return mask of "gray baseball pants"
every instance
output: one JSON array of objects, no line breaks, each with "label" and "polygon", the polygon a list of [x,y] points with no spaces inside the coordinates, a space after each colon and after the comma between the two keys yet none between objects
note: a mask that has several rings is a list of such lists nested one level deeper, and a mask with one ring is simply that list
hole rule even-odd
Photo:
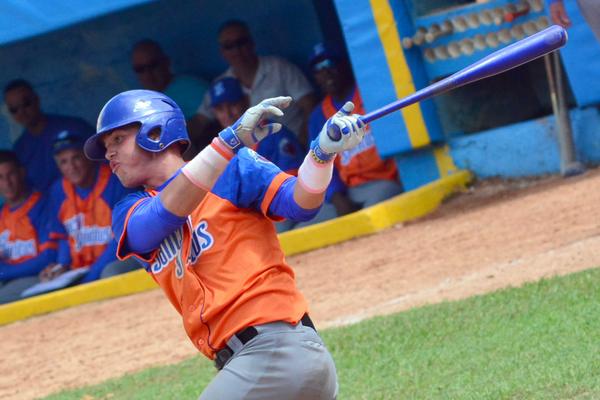
[{"label": "gray baseball pants", "polygon": [[234,336],[227,344],[235,353],[205,389],[198,400],[224,400],[332,400],[336,398],[338,387],[336,371],[333,359],[320,337],[312,328],[299,324],[295,326],[281,321],[255,326],[259,334],[244,345]]}]

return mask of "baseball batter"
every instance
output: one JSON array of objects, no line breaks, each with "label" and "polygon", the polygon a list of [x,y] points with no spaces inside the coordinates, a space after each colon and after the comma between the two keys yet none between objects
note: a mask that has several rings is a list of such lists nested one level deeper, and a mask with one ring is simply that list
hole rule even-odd
[{"label": "baseball batter", "polygon": [[[212,143],[186,164],[180,156],[189,144],[184,117],[179,107],[164,94],[145,90],[132,90],[117,95],[106,104],[99,115],[96,134],[86,141],[85,152],[90,159],[107,158],[112,170],[126,187],[144,186],[146,190],[128,196],[115,207],[113,214],[113,230],[119,241],[117,254],[120,259],[135,257],[147,263],[147,268],[181,316],[188,336],[202,353],[214,361],[219,373],[201,394],[200,399],[334,399],[337,395],[337,380],[334,362],[309,318],[307,302],[296,286],[294,272],[286,262],[272,222],[285,218],[301,221],[310,219],[318,212],[333,171],[333,161],[338,153],[358,145],[364,134],[364,126],[357,115],[351,115],[354,106],[350,101],[327,122],[318,138],[314,141],[296,177],[286,174],[251,149],[260,140],[280,129],[279,123],[264,123],[271,117],[280,117],[292,100],[289,96],[268,99],[249,109],[231,126],[224,129]],[[332,141],[327,134],[327,129],[339,129],[343,135],[339,141]]]}]

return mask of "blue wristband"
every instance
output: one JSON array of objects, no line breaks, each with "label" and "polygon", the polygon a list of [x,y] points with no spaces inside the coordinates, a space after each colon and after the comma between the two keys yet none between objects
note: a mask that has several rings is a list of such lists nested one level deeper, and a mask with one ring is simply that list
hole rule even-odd
[{"label": "blue wristband", "polygon": [[328,153],[321,149],[318,142],[319,142],[319,138],[318,136],[311,142],[310,147],[310,149],[315,160],[316,161],[320,163],[326,163],[330,161],[334,158],[336,154],[334,153]]},{"label": "blue wristband", "polygon": [[218,135],[223,144],[229,148],[236,154],[244,145],[236,134],[232,127],[228,127],[221,131]]}]

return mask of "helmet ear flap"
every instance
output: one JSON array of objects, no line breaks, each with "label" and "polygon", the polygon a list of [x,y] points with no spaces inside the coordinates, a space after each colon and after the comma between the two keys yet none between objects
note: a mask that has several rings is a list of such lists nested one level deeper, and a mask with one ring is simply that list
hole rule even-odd
[{"label": "helmet ear flap", "polygon": [[156,143],[160,143],[162,136],[162,127],[160,126],[155,126],[148,132],[147,137],[149,141]]},{"label": "helmet ear flap", "polygon": [[172,136],[176,137],[181,138],[187,137],[187,131],[186,127],[185,120],[181,118],[176,117],[168,120],[165,126],[165,130],[172,133]]},{"label": "helmet ear flap", "polygon": [[136,139],[139,146],[148,151],[153,152],[158,152],[163,150],[175,142],[180,140],[184,140],[188,142],[185,121],[182,117],[176,116],[170,118],[164,123],[164,113],[149,116],[143,122]]}]

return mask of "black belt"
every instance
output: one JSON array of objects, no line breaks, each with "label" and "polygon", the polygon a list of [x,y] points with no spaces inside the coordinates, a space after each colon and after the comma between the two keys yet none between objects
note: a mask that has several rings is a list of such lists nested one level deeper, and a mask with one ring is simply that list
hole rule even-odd
[{"label": "black belt", "polygon": [[[234,352],[227,344],[225,347],[217,352],[214,362],[217,369],[221,370],[228,360],[233,356]],[[254,326],[250,326],[235,334],[239,341],[244,345],[258,335],[258,331]],[[316,331],[316,329],[313,323],[308,314],[304,314],[301,319],[302,325],[309,327]]]}]

